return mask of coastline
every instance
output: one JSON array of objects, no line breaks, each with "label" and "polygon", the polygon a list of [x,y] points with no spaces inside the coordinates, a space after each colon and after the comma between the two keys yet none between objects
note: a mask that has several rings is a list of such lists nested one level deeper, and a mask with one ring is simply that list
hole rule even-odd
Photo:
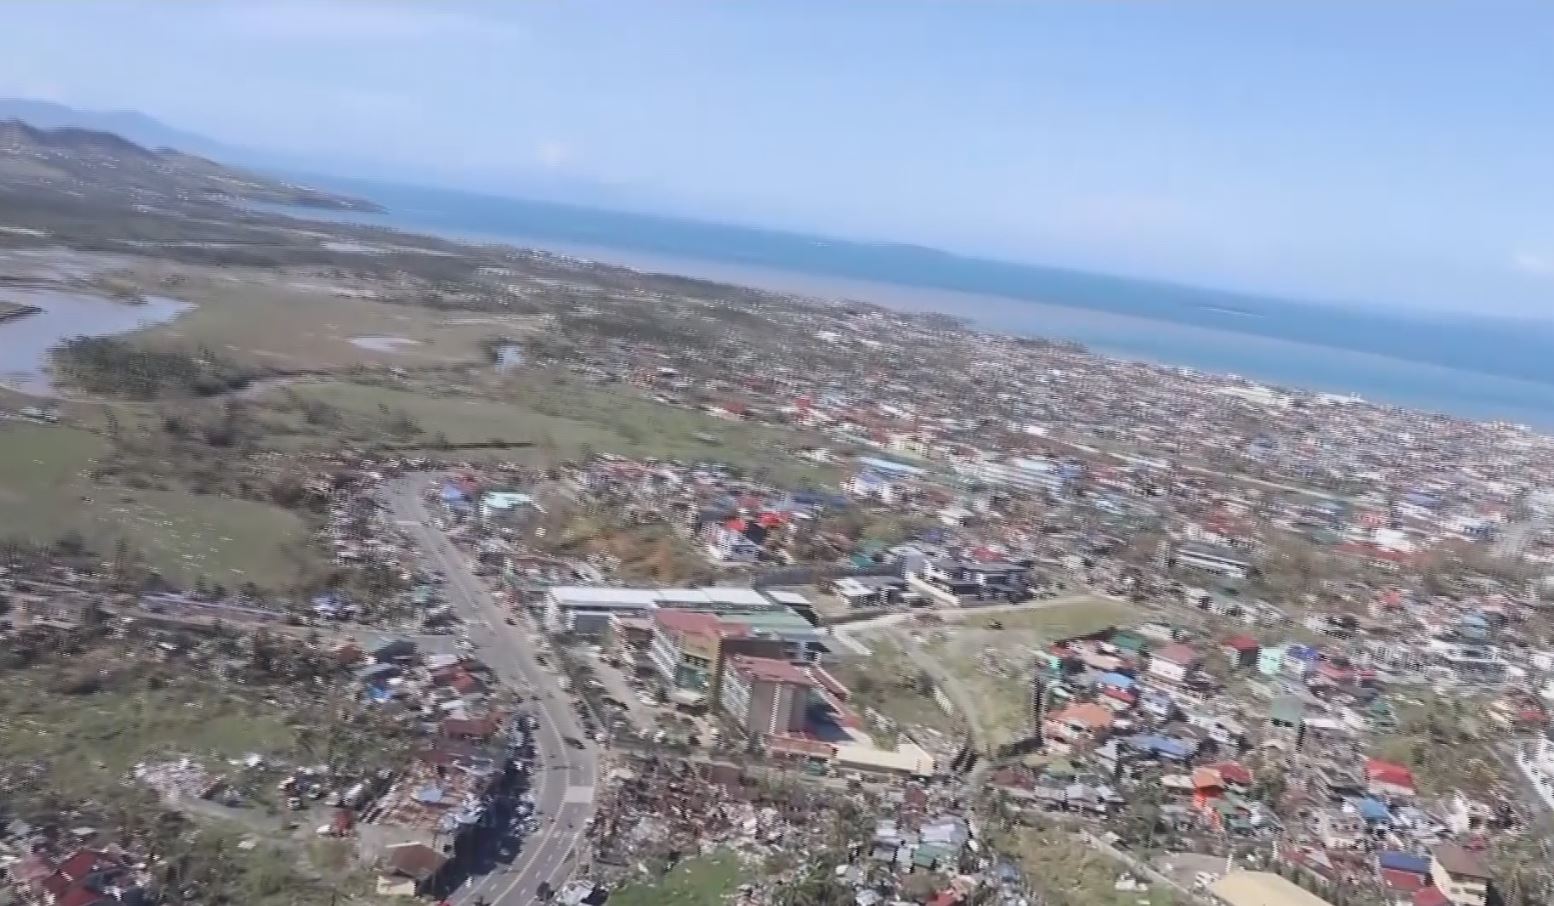
[{"label": "coastline", "polygon": [[37,315],[43,312],[42,308],[34,305],[11,303],[0,301],[0,325],[27,317]]},{"label": "coastline", "polygon": [[[1226,324],[1207,325],[1176,320],[1164,312],[1148,315],[1093,308],[1080,301],[1049,301],[1061,295],[1056,287],[1041,299],[950,290],[906,283],[858,279],[740,260],[672,255],[625,245],[584,244],[547,235],[504,230],[500,224],[460,221],[459,211],[396,207],[385,197],[386,214],[368,215],[264,206],[272,212],[297,219],[353,225],[400,236],[424,236],[455,243],[533,251],[606,266],[706,280],[804,298],[865,303],[900,312],[946,316],[978,332],[1077,344],[1100,356],[1241,379],[1280,389],[1360,397],[1368,402],[1481,421],[1503,421],[1554,429],[1554,383],[1377,351],[1235,328],[1243,324],[1270,326],[1263,313],[1221,306]],[[1402,323],[1410,331],[1429,338],[1468,342],[1469,337],[1433,315],[1424,313]],[[1352,313],[1355,328],[1372,326],[1376,313]]]}]

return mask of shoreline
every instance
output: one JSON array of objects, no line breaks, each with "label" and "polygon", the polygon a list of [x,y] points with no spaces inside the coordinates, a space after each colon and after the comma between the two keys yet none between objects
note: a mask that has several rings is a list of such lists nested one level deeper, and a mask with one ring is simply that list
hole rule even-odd
[{"label": "shoreline", "polygon": [[25,304],[15,304],[0,302],[0,325],[43,313],[44,309],[38,306]]},{"label": "shoreline", "polygon": [[[1065,301],[1056,302],[841,277],[756,264],[657,253],[596,242],[588,244],[560,241],[531,233],[466,227],[401,212],[382,198],[387,213],[369,217],[327,216],[330,212],[269,208],[255,213],[277,215],[291,221],[360,229],[375,242],[433,240],[454,245],[560,258],[577,264],[687,278],[832,304],[860,303],[903,314],[943,318],[970,332],[1077,346],[1101,358],[1197,372],[1295,394],[1353,396],[1376,406],[1398,408],[1474,422],[1505,422],[1554,431],[1554,383],[1396,355],[1217,326],[1183,323],[1171,318],[1118,313]],[[1237,324],[1266,321],[1255,313],[1236,311]]]}]

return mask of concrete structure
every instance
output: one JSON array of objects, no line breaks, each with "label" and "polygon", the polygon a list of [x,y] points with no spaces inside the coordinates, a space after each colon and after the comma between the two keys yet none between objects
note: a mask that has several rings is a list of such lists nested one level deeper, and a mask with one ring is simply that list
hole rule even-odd
[{"label": "concrete structure", "polygon": [[1454,906],[1484,906],[1488,902],[1491,875],[1483,860],[1478,855],[1455,844],[1447,843],[1439,846],[1432,852],[1431,877],[1434,884]]},{"label": "concrete structure", "polygon": [[1274,873],[1239,870],[1234,870],[1212,884],[1209,889],[1214,898],[1225,906],[1332,906],[1329,902]]},{"label": "concrete structure", "polygon": [[1173,643],[1151,653],[1148,668],[1149,674],[1172,683],[1182,683],[1202,664],[1202,656],[1189,646],[1178,643]]},{"label": "concrete structure", "polygon": [[750,564],[758,561],[762,548],[742,532],[731,526],[722,524],[708,526],[703,535],[705,551],[714,562],[728,564]]},{"label": "concrete structure", "polygon": [[722,618],[716,615],[682,610],[659,610],[654,613],[650,655],[656,674],[673,699],[682,704],[699,705],[717,698],[725,656],[733,654],[787,659],[788,645],[778,635],[756,633],[749,625]]},{"label": "concrete structure", "polygon": [[846,602],[850,608],[866,608],[890,606],[901,602],[907,590],[906,578],[895,576],[870,576],[842,577],[833,582],[832,591]]},{"label": "concrete structure", "polygon": [[909,576],[910,585],[932,598],[953,606],[978,602],[1018,602],[1029,598],[1032,570],[1029,562],[964,560],[945,558],[925,562],[919,574]]},{"label": "concrete structure", "polygon": [[726,661],[719,693],[720,708],[730,721],[752,736],[787,734],[804,730],[807,723],[807,710],[810,692],[815,683],[807,673],[783,660],[732,655]]},{"label": "concrete structure", "polygon": [[1248,575],[1252,564],[1251,557],[1231,547],[1192,542],[1187,542],[1178,546],[1175,552],[1176,563],[1183,567],[1228,578],[1242,579]]},{"label": "concrete structure", "polygon": [[490,491],[480,497],[478,510],[481,520],[488,523],[509,523],[520,520],[527,513],[537,510],[533,497],[524,493],[505,491]]},{"label": "concrete structure", "polygon": [[1063,492],[1074,474],[1072,469],[1054,460],[1036,457],[1019,457],[1006,460],[985,460],[973,463],[964,469],[964,473],[974,480],[1005,487],[1010,487],[1030,493],[1044,492],[1056,495]]},{"label": "concrete structure", "polygon": [[767,611],[791,613],[785,606],[754,589],[731,587],[675,588],[619,588],[599,586],[556,586],[547,591],[544,600],[544,625],[549,632],[570,632],[587,636],[602,636],[607,630],[612,615],[647,617],[658,608],[669,608],[711,613],[741,613]]}]

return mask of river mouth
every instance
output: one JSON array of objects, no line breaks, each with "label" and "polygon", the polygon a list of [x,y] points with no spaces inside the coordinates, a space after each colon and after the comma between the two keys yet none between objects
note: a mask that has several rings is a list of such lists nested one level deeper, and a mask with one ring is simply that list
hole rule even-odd
[{"label": "river mouth", "polygon": [[149,328],[171,321],[195,307],[190,303],[164,296],[144,296],[138,301],[122,301],[75,291],[8,286],[0,288],[0,300],[35,310],[0,322],[0,386],[32,396],[49,397],[58,395],[48,371],[51,350],[67,340],[83,336],[97,337],[121,334]]}]

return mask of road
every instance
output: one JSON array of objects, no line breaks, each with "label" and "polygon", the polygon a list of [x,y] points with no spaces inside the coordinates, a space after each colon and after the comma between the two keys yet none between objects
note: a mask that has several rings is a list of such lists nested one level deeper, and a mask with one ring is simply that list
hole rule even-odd
[{"label": "road", "polygon": [[[521,906],[537,901],[536,892],[542,881],[559,888],[572,874],[588,820],[593,812],[600,753],[581,730],[556,675],[538,665],[533,656],[533,636],[523,627],[506,624],[507,611],[497,604],[482,581],[472,571],[465,556],[434,525],[420,493],[433,476],[414,475],[387,483],[382,494],[392,520],[417,543],[427,566],[446,575],[444,590],[450,604],[466,622],[477,654],[507,686],[540,696],[530,707],[540,723],[535,735],[537,757],[532,781],[540,827],[524,840],[519,854],[507,868],[473,878],[448,899],[455,904],[472,904],[482,899],[496,906]],[[564,736],[583,741],[581,750],[565,743]]]}]

